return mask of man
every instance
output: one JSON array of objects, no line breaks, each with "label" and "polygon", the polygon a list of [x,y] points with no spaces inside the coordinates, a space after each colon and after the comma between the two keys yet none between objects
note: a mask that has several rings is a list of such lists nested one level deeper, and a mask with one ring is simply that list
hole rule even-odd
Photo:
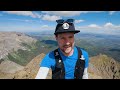
[{"label": "man", "polygon": [[46,79],[48,73],[50,68],[52,69],[52,79],[88,79],[88,75],[87,71],[88,65],[89,62],[87,61],[89,60],[88,53],[84,50],[74,45],[75,43],[74,38],[74,34],[75,34],[81,31],[77,30],[75,30],[74,23],[74,19],[69,19],[65,20],[61,19],[60,20],[56,20],[57,24],[58,23],[56,27],[55,32],[54,34],[56,39],[58,43],[58,49],[55,50],[48,53],[43,59],[40,65],[40,68],[35,79]]}]

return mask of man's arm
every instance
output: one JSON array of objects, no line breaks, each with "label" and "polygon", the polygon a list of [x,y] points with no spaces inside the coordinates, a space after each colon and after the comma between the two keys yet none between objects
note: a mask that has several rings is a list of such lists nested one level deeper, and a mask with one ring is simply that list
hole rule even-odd
[{"label": "man's arm", "polygon": [[88,79],[88,75],[87,68],[85,68],[84,71],[82,79]]},{"label": "man's arm", "polygon": [[36,79],[46,79],[47,75],[49,71],[49,68],[47,67],[40,67],[40,68],[35,78]]}]

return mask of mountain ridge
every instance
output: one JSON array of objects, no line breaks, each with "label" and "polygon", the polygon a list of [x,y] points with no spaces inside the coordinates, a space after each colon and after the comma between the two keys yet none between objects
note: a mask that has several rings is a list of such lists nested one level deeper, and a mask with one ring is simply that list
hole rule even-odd
[{"label": "mountain ridge", "polygon": [[[90,64],[88,68],[88,75],[89,79],[120,79],[120,63],[116,61],[112,58],[107,56],[107,55],[100,54],[100,55],[92,57],[90,57],[90,59],[89,64]],[[30,71],[29,74],[31,73],[30,78],[28,74],[27,73],[28,78],[27,76],[26,78],[24,74],[24,78],[30,79],[34,79],[39,69],[39,64],[41,63],[42,59],[45,55],[46,54],[41,54],[39,55],[32,60],[28,65],[28,66],[26,66],[28,70],[25,71]],[[51,79],[52,71],[51,73],[51,69],[48,74],[47,79]],[[19,75],[15,77],[17,78],[20,78],[19,74],[16,74]],[[102,62],[101,63],[101,64],[98,63]],[[36,65],[38,66],[33,66]],[[29,68],[27,67],[31,67]],[[31,68],[31,70],[29,69]]]},{"label": "mountain ridge", "polygon": [[[45,55],[45,50],[47,50],[46,53],[49,49],[50,50],[55,48],[51,46],[54,44],[56,45],[56,42],[54,41],[51,42],[50,40],[42,40],[40,41],[23,33],[13,32],[0,32],[0,78],[5,79],[3,78],[10,79],[34,79],[38,71],[39,67],[39,65],[42,59]],[[120,62],[117,62],[116,60],[109,56],[105,54],[101,54],[94,56],[90,57],[90,60],[88,70],[89,78],[92,79],[119,79],[120,77]],[[51,79],[51,71],[50,69],[47,79]],[[48,45],[49,44],[51,45]]]},{"label": "mountain ridge", "polygon": [[[26,52],[24,51],[28,51],[30,50],[28,46],[32,46],[32,44],[36,43],[37,40],[36,39],[29,36],[23,33],[17,32],[0,32],[0,72],[5,73],[14,73],[19,70],[22,70],[23,68],[24,67],[19,64],[22,63],[22,58],[20,58],[20,53],[22,56],[23,51]],[[16,63],[18,62],[17,60],[15,61],[14,59],[19,59],[17,58],[21,59],[18,61],[21,63]],[[21,53],[19,52],[22,51]],[[26,62],[25,60],[24,62]]]},{"label": "mountain ridge", "polygon": [[[120,63],[115,61],[113,58],[109,57],[106,55],[100,54],[100,55],[92,57],[90,57],[90,60],[88,70],[88,75],[89,79],[120,79]],[[24,68],[25,69],[23,69],[11,74],[5,74],[4,72],[4,75],[3,80],[4,78],[17,79],[35,79],[35,77],[37,74],[39,69],[39,65],[44,57],[46,55],[43,53],[39,55],[32,59]],[[52,73],[50,69],[49,72],[47,76],[47,79],[51,79],[51,78]]]},{"label": "mountain ridge", "polygon": [[25,33],[15,32],[0,32],[0,59],[4,58],[7,54],[8,56],[8,53],[10,53],[14,51],[17,51],[19,49],[26,50],[26,48],[20,44],[25,43],[32,44],[30,43],[35,42],[38,40],[31,38],[33,37],[30,37],[24,34]]}]

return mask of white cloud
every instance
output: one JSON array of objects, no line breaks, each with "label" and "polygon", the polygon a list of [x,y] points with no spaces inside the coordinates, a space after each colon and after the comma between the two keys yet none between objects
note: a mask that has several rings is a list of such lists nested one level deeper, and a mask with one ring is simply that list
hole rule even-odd
[{"label": "white cloud", "polygon": [[109,22],[107,23],[102,27],[104,28],[110,30],[108,29],[115,30],[120,30],[120,25],[115,25]]},{"label": "white cloud", "polygon": [[75,23],[79,23],[84,22],[84,20],[75,20]]},{"label": "white cloud", "polygon": [[115,26],[111,23],[109,22],[105,24],[104,27],[111,27]]},{"label": "white cloud", "polygon": [[80,14],[80,11],[44,11],[42,13],[52,14],[55,15],[68,17],[66,16],[76,16]]},{"label": "white cloud", "polygon": [[90,28],[100,29],[101,27],[95,24],[91,24],[87,26]]},{"label": "white cloud", "polygon": [[42,13],[52,14],[55,15],[67,17],[77,16],[83,13],[95,13],[104,12],[102,11],[42,11]]},{"label": "white cloud", "polygon": [[110,16],[111,15],[117,11],[109,11]]},{"label": "white cloud", "polygon": [[56,27],[45,25],[37,26],[33,25],[29,26],[22,25],[16,26],[12,25],[14,26],[9,25],[11,26],[0,26],[0,31],[11,31],[24,32],[37,32],[51,30],[51,31],[56,29],[54,28]]},{"label": "white cloud", "polygon": [[30,16],[34,18],[38,17],[30,11],[3,11],[4,13],[13,14],[26,16]]},{"label": "white cloud", "polygon": [[56,27],[45,25],[44,25],[40,27],[40,30],[43,30],[41,31],[46,30],[54,30],[55,28]]},{"label": "white cloud", "polygon": [[20,22],[18,21],[27,22],[36,22],[36,20],[32,20],[24,19],[25,20],[21,19],[7,19],[10,20],[16,21]]},{"label": "white cloud", "polygon": [[37,18],[41,18],[43,16],[37,13],[34,13],[34,14]]},{"label": "white cloud", "polygon": [[113,25],[113,24],[109,22],[107,23],[103,26],[105,30],[112,29],[110,30],[115,29],[115,25]]},{"label": "white cloud", "polygon": [[52,15],[52,16],[45,14],[47,15],[43,15],[42,18],[44,20],[52,21],[56,21],[57,19],[61,19],[61,17],[59,16]]},{"label": "white cloud", "polygon": [[46,25],[44,25],[40,27],[44,28],[48,28],[50,26]]},{"label": "white cloud", "polygon": [[102,29],[102,27],[96,24],[89,24],[91,25],[81,26],[75,27],[78,29],[83,30],[87,31],[85,30],[92,31],[94,30],[97,31]]},{"label": "white cloud", "polygon": [[78,11],[47,11],[44,13],[55,14],[53,15],[66,16],[75,16],[80,14],[80,12]]},{"label": "white cloud", "polygon": [[100,25],[95,24],[91,24],[86,26],[77,26],[76,29],[82,31],[80,32],[94,33],[104,34],[115,35],[119,35],[120,33],[120,25],[115,25],[110,22],[106,23],[105,24],[100,26]]}]

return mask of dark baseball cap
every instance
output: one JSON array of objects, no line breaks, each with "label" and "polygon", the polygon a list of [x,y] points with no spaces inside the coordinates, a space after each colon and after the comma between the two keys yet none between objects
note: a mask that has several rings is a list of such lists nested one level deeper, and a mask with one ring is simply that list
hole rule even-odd
[{"label": "dark baseball cap", "polygon": [[68,20],[58,19],[60,20],[56,20],[57,24],[55,31],[54,35],[55,34],[56,35],[57,34],[69,32],[73,32],[74,34],[80,32],[80,30],[75,30],[74,23],[73,24],[74,20],[75,19],[66,19]]}]

